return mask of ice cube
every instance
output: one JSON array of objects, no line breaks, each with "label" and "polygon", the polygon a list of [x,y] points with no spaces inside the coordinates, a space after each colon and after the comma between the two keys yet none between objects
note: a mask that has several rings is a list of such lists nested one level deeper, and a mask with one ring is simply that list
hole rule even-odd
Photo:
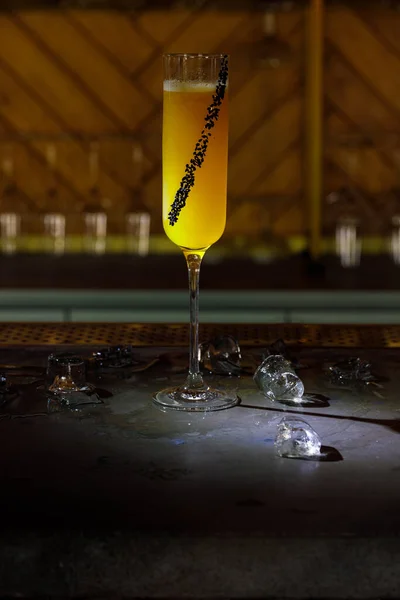
[{"label": "ice cube", "polygon": [[124,346],[112,346],[103,348],[94,352],[93,351],[92,360],[94,363],[96,368],[105,368],[116,369],[133,366],[136,362],[135,358],[134,358],[132,346]]},{"label": "ice cube", "polygon": [[52,413],[68,411],[78,411],[88,407],[104,404],[104,403],[97,392],[95,388],[85,391],[79,391],[63,394],[53,394],[48,396],[47,401],[48,413]]},{"label": "ice cube", "polygon": [[294,458],[317,458],[321,456],[321,442],[319,436],[315,431],[307,422],[302,419],[294,417],[284,417],[277,426],[277,432],[274,444],[276,454],[281,457]]},{"label": "ice cube", "polygon": [[371,363],[356,357],[352,357],[341,361],[329,367],[329,370],[336,379],[347,380],[355,380],[368,381],[372,377],[371,368]]},{"label": "ice cube", "polygon": [[200,345],[200,361],[204,368],[215,374],[226,375],[239,375],[241,371],[241,353],[239,343],[231,336],[222,336],[222,335]]},{"label": "ice cube", "polygon": [[363,392],[367,391],[381,399],[385,398],[382,392],[385,386],[381,384],[387,380],[380,375],[372,372],[372,366],[370,362],[357,357],[350,357],[327,367],[327,373],[331,383],[335,386],[345,387],[354,390]]},{"label": "ice cube", "polygon": [[0,406],[2,406],[13,400],[17,398],[19,393],[15,385],[9,384],[6,373],[0,373]]},{"label": "ice cube", "polygon": [[86,382],[86,368],[84,360],[81,356],[71,353],[66,353],[53,353],[48,356],[46,375],[46,387],[52,392],[58,392],[63,393],[67,391],[78,391],[85,388]]},{"label": "ice cube", "polygon": [[297,375],[290,362],[281,355],[270,355],[265,359],[257,369],[253,378],[260,391],[266,396],[272,400],[291,400],[302,397],[304,393],[304,386],[302,381]]}]

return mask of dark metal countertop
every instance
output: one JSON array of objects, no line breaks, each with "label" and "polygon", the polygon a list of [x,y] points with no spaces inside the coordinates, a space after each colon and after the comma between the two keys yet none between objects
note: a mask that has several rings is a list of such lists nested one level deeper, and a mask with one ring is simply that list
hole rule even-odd
[{"label": "dark metal countertop", "polygon": [[[160,358],[156,364],[142,372],[93,376],[92,382],[111,393],[101,406],[48,414],[46,400],[34,387],[26,388],[22,398],[3,407],[0,417],[1,452],[0,457],[0,501],[3,529],[0,547],[0,596],[117,597],[157,597],[372,598],[400,596],[400,539],[400,408],[399,397],[400,327],[246,326],[203,326],[202,338],[227,330],[238,336],[246,357],[258,355],[260,348],[282,336],[305,367],[299,371],[307,391],[330,399],[324,405],[296,408],[269,401],[257,391],[251,376],[219,378],[219,384],[238,389],[241,405],[221,413],[191,414],[159,411],[150,401],[155,390],[182,379],[187,328],[182,326],[78,325],[8,325],[0,327],[0,363],[44,367],[49,351],[67,346],[86,356],[99,345],[132,342],[143,361]],[[320,462],[277,458],[272,447],[277,424],[284,415],[294,413],[305,419],[319,434],[324,445],[336,449],[343,460]],[[378,395],[364,388],[341,387],[329,381],[324,372],[326,365],[346,356],[367,357],[385,381]]]}]

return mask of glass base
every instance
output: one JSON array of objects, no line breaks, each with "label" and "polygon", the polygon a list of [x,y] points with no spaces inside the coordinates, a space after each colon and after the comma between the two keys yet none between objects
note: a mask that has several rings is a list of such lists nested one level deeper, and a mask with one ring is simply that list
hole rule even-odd
[{"label": "glass base", "polygon": [[156,393],[153,398],[154,402],[161,407],[176,410],[196,412],[202,412],[224,410],[236,406],[240,400],[233,391],[224,391],[211,388],[207,388],[200,390],[191,390],[180,387],[176,388],[168,388]]}]

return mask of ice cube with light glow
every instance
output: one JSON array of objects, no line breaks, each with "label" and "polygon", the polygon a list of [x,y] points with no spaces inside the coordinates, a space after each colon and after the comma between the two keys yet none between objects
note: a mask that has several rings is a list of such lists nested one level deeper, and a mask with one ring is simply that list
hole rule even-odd
[{"label": "ice cube with light glow", "polygon": [[271,400],[278,401],[301,399],[304,393],[304,387],[303,383],[294,370],[291,363],[287,359],[280,355],[269,355],[258,367],[253,377],[256,384],[260,391]]},{"label": "ice cube with light glow", "polygon": [[48,358],[45,387],[48,395],[48,412],[58,412],[66,408],[74,408],[85,405],[102,404],[102,400],[97,393],[96,388],[91,384],[86,381],[86,365],[84,360],[81,356],[71,353],[51,353]]},{"label": "ice cube with light glow", "polygon": [[241,371],[241,351],[238,341],[231,336],[220,335],[205,343],[201,344],[200,349],[200,361],[204,368],[215,374],[224,375],[239,375]]},{"label": "ice cube with light glow", "polygon": [[293,417],[284,417],[277,426],[277,432],[274,444],[276,454],[281,457],[292,458],[319,458],[321,455],[321,440],[316,432],[307,422],[302,419]]},{"label": "ice cube with light glow", "polygon": [[372,374],[371,370],[372,366],[370,362],[357,357],[351,357],[340,361],[329,367],[329,371],[333,379],[344,382],[345,381],[364,381],[364,382],[377,380],[378,378]]}]

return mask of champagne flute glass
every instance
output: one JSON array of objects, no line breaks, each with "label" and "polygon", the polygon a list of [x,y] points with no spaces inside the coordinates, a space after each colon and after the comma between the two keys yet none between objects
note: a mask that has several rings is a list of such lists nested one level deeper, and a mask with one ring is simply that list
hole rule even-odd
[{"label": "champagne flute glass", "polygon": [[149,251],[149,247],[150,227],[151,217],[149,213],[130,213],[126,215],[126,220],[127,246],[129,252],[143,257],[148,255]]},{"label": "champagne flute glass", "polygon": [[154,401],[163,407],[179,410],[198,411],[220,410],[234,406],[239,402],[235,393],[209,387],[203,379],[199,367],[198,312],[199,278],[201,262],[206,250],[221,237],[224,231],[226,219],[228,142],[228,57],[224,55],[182,54],[168,54],[164,56],[163,149],[163,223],[165,231],[170,240],[182,249],[188,266],[190,299],[190,353],[189,372],[185,383],[179,387],[162,390],[155,395]]},{"label": "champagne flute glass", "polygon": [[106,253],[107,223],[107,215],[102,212],[87,212],[84,214],[85,236],[85,247],[87,252],[92,254],[99,255]]},{"label": "champagne flute glass", "polygon": [[104,254],[106,250],[107,224],[108,218],[104,209],[108,204],[108,199],[104,197],[100,189],[100,144],[98,140],[91,140],[89,148],[89,153],[88,157],[89,161],[89,197],[88,204],[83,215],[85,232],[84,243],[86,251],[92,254],[99,255]]},{"label": "champagne flute glass", "polygon": [[46,213],[43,218],[43,222],[45,239],[45,249],[56,255],[64,254],[65,250],[66,226],[66,220],[65,215],[58,213]]}]

